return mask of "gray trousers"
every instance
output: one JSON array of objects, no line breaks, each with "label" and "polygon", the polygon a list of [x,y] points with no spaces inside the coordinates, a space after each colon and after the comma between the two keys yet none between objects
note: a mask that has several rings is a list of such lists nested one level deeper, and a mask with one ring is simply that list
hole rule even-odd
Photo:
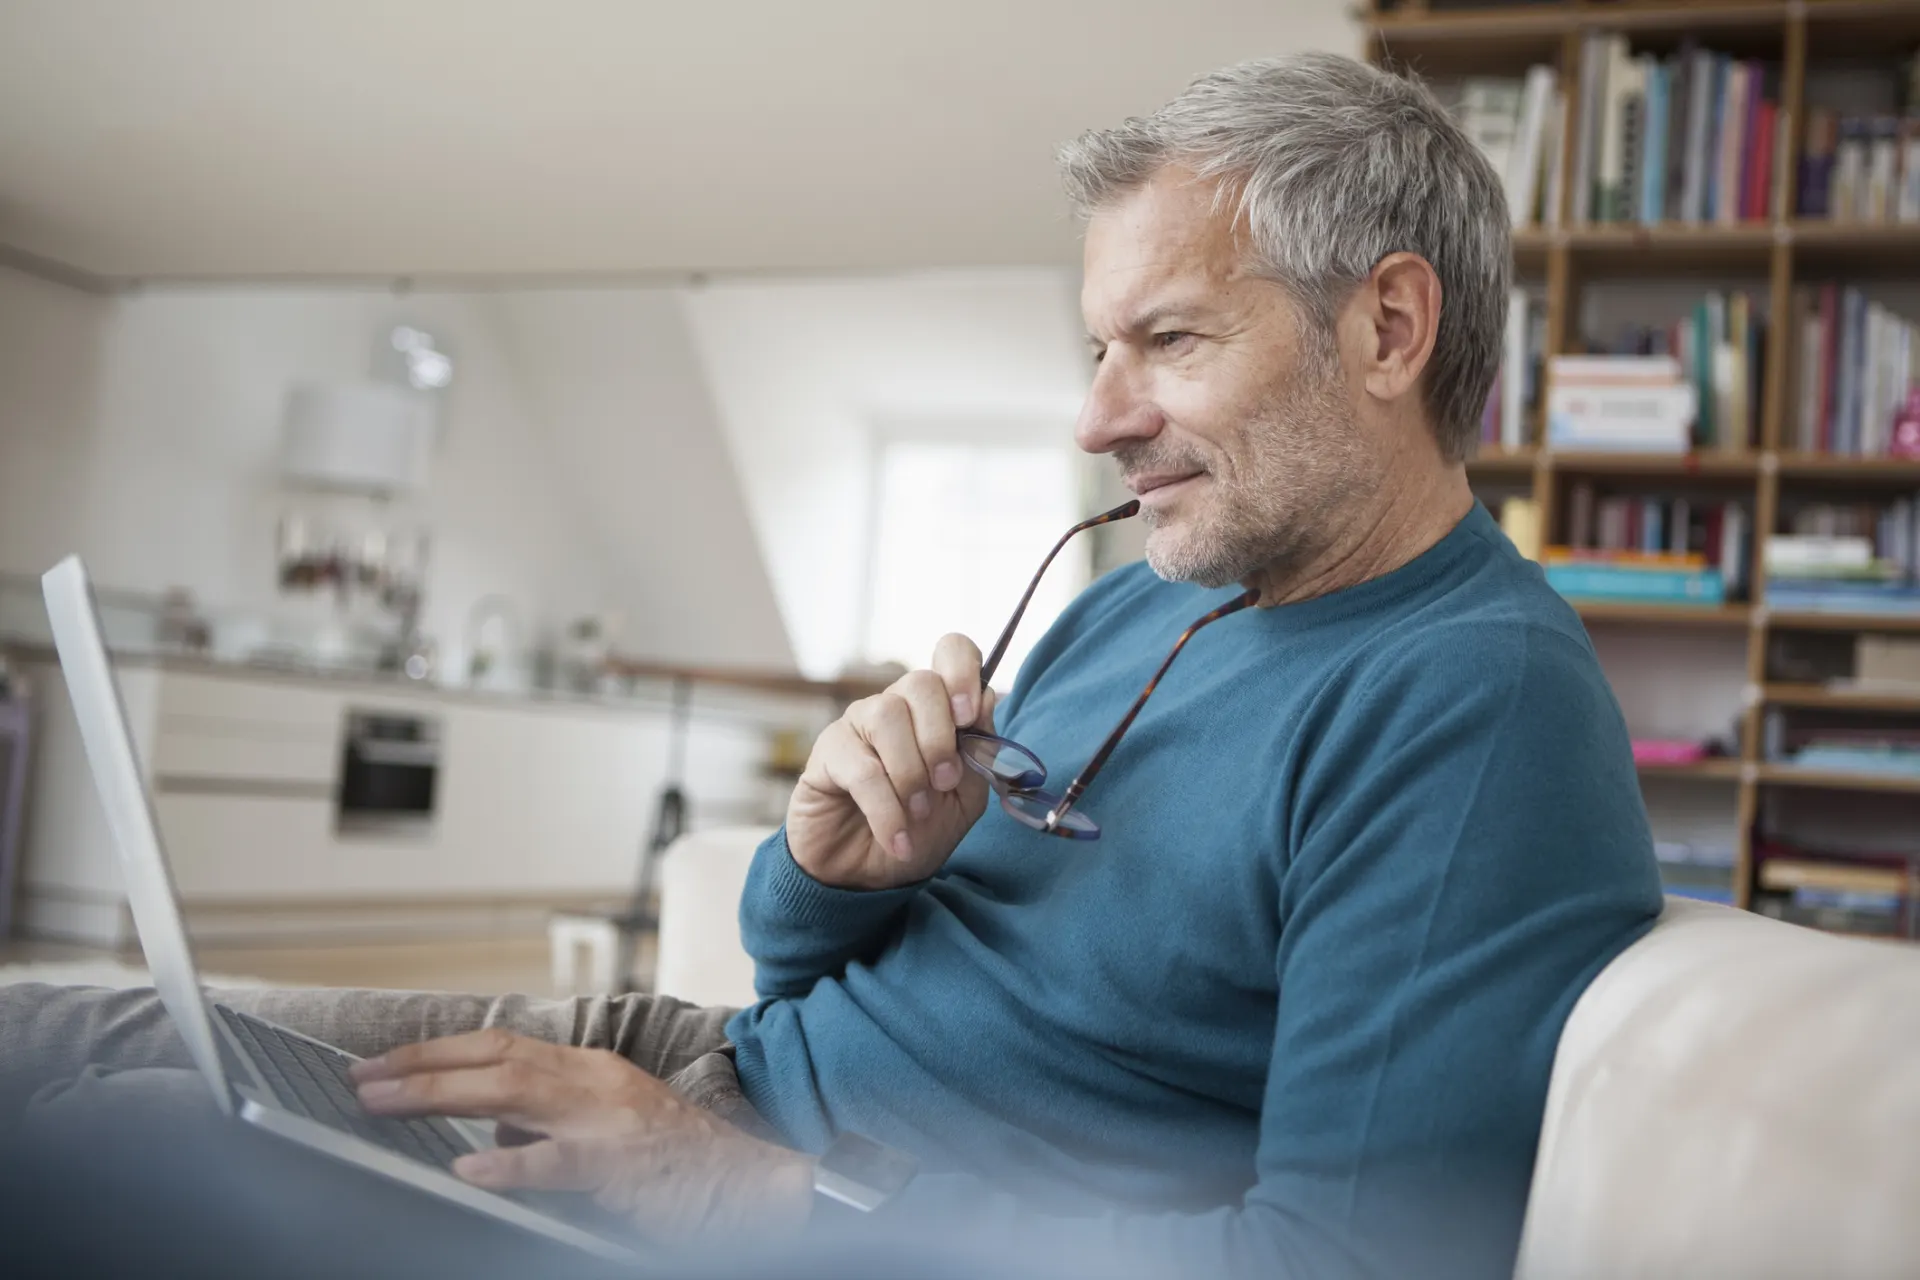
[{"label": "gray trousers", "polygon": [[[372,990],[294,989],[232,989],[210,993],[220,1003],[300,1032],[358,1056],[372,1057],[402,1044],[496,1026],[558,1044],[612,1050],[673,1087],[689,1100],[762,1137],[778,1140],[741,1093],[724,1027],[734,1010],[698,1007],[671,998],[633,995],[556,999]],[[21,984],[0,985],[0,1141],[38,1104],[84,1105],[79,1093],[123,1087],[210,1099],[165,1009],[151,991]]]}]

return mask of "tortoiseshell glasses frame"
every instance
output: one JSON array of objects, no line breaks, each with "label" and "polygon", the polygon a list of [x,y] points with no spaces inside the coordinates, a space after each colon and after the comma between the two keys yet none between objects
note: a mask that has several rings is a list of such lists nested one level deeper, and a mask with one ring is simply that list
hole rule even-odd
[{"label": "tortoiseshell glasses frame", "polygon": [[[958,735],[961,759],[988,779],[1005,812],[1025,825],[1048,835],[1084,840],[1098,840],[1101,828],[1075,805],[1093,781],[1189,639],[1207,624],[1258,603],[1259,591],[1249,590],[1198,619],[1182,633],[1151,679],[1087,765],[1059,795],[1045,789],[1047,768],[1032,751],[1009,739],[976,730],[961,730]],[[1033,595],[1049,566],[1068,542],[1082,531],[1135,516],[1140,511],[1137,499],[1075,525],[1058,540],[1033,577],[980,669],[983,688],[990,682]]]}]

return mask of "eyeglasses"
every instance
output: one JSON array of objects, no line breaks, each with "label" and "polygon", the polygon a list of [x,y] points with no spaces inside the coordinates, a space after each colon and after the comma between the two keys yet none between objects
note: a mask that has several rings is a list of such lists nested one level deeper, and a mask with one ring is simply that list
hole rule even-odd
[{"label": "eyeglasses", "polygon": [[[1261,596],[1255,588],[1209,612],[1185,630],[1135,701],[1079,775],[1058,795],[1046,789],[1047,768],[1032,751],[1009,739],[974,730],[961,730],[958,735],[960,754],[965,763],[987,778],[1004,811],[1023,824],[1045,834],[1080,840],[1099,839],[1100,827],[1075,805],[1108,759],[1188,640],[1205,625],[1255,604]],[[1137,499],[1076,525],[1059,539],[1043,561],[981,668],[981,686],[988,686],[1033,595],[1050,564],[1066,544],[1082,531],[1135,516],[1141,508]]]}]

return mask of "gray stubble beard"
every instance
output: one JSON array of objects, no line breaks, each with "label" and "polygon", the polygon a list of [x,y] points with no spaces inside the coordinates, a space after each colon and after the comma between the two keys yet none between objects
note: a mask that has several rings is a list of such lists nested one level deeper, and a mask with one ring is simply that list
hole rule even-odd
[{"label": "gray stubble beard", "polygon": [[[1240,581],[1263,569],[1276,584],[1299,578],[1338,538],[1338,528],[1369,484],[1365,453],[1350,414],[1338,393],[1337,379],[1329,369],[1324,376],[1304,375],[1265,405],[1247,434],[1255,443],[1252,471],[1230,485],[1209,468],[1216,489],[1209,513],[1213,518],[1190,532],[1182,548],[1170,548],[1148,536],[1148,565],[1164,580],[1216,588]],[[1142,513],[1152,531],[1160,531],[1165,521],[1150,507]]]}]

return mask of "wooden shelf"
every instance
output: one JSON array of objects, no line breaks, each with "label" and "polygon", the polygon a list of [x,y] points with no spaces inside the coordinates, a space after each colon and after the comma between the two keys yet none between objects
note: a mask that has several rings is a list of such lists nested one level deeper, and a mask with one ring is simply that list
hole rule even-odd
[{"label": "wooden shelf", "polygon": [[1824,708],[1891,713],[1920,713],[1920,691],[1903,693],[1804,683],[1775,683],[1764,686],[1763,697],[1768,703],[1781,706],[1807,708]]},{"label": "wooden shelf", "polygon": [[[1677,28],[1765,30],[1785,25],[1792,6],[1787,0],[1609,0],[1603,4],[1585,0],[1546,0],[1536,4],[1425,11],[1373,12],[1364,17],[1371,30],[1384,37],[1427,41],[1506,39],[1522,36],[1561,35],[1586,28],[1631,32],[1661,31]],[[1898,12],[1907,7],[1896,0],[1872,0],[1863,6],[1870,10]],[[1827,6],[1817,3],[1808,7],[1816,10]]]},{"label": "wooden shelf", "polygon": [[1738,759],[1714,758],[1685,764],[1669,765],[1645,763],[1637,763],[1637,771],[1642,778],[1670,778],[1692,780],[1726,782],[1739,782],[1743,775],[1743,763]]},{"label": "wooden shelf", "polygon": [[1746,628],[1750,621],[1750,609],[1744,605],[1675,605],[1588,601],[1570,601],[1581,618],[1588,623],[1646,623],[1666,625]]},{"label": "wooden shelf", "polygon": [[1557,471],[1597,475],[1641,475],[1671,477],[1696,477],[1700,476],[1746,478],[1757,475],[1760,469],[1759,454],[1752,452],[1733,452],[1699,451],[1679,454],[1667,453],[1652,454],[1597,451],[1574,451],[1551,449],[1542,451],[1545,464]]},{"label": "wooden shelf", "polygon": [[1765,785],[1848,791],[1861,791],[1920,795],[1920,777],[1898,774],[1877,774],[1864,772],[1811,769],[1781,764],[1757,765],[1756,780]]},{"label": "wooden shelf", "polygon": [[1586,276],[1660,276],[1743,273],[1763,275],[1769,270],[1773,247],[1782,234],[1772,224],[1757,222],[1731,225],[1666,223],[1649,225],[1621,224],[1577,226],[1565,232],[1565,242],[1574,255],[1576,270]]},{"label": "wooden shelf", "polygon": [[1920,459],[1854,456],[1790,452],[1777,455],[1776,466],[1781,479],[1816,480],[1861,484],[1920,487]]},{"label": "wooden shelf", "polygon": [[1493,449],[1484,450],[1468,461],[1466,467],[1470,476],[1515,476],[1530,475],[1535,467],[1538,455],[1538,450],[1529,447],[1512,451]]},{"label": "wooden shelf", "polygon": [[1890,271],[1907,276],[1920,271],[1920,223],[1875,223],[1801,219],[1790,224],[1789,233],[1801,270],[1824,274],[1863,270],[1881,274]]},{"label": "wooden shelf", "polygon": [[1920,633],[1920,615],[1896,615],[1778,611],[1764,610],[1764,623],[1772,629],[1853,632]]}]

